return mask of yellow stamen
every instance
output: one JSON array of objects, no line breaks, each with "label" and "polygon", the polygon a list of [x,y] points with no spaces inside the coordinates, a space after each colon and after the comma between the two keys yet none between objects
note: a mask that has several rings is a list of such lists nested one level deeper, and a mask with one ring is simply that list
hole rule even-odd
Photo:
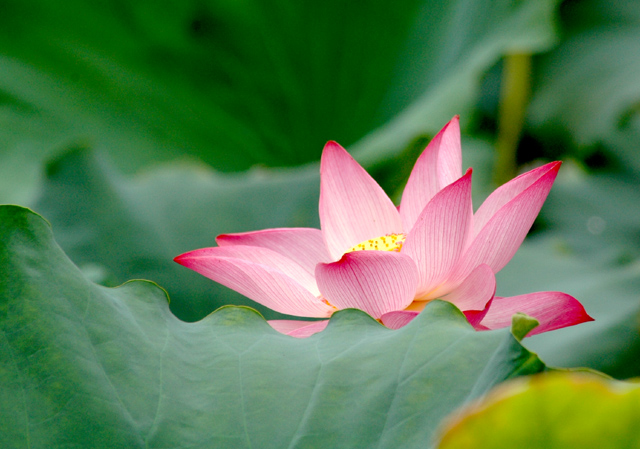
[{"label": "yellow stamen", "polygon": [[400,252],[406,237],[406,234],[401,233],[399,234],[389,234],[362,242],[348,250],[347,253],[355,251],[370,250],[391,251]]}]

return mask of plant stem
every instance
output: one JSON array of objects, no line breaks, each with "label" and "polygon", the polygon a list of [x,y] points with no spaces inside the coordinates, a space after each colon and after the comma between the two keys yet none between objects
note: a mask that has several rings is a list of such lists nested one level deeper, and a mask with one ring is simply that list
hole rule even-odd
[{"label": "plant stem", "polygon": [[496,142],[497,157],[493,175],[493,182],[500,185],[514,177],[517,173],[516,153],[524,122],[525,114],[530,95],[531,81],[531,54],[510,54],[505,57],[503,69],[498,118],[498,134]]}]

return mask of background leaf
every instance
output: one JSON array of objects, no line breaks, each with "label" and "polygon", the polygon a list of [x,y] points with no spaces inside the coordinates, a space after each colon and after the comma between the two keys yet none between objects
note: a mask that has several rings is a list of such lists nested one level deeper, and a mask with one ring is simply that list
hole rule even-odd
[{"label": "background leaf", "polygon": [[559,151],[558,141],[574,145],[573,154],[590,155],[604,148],[609,155],[638,173],[640,169],[640,157],[637,150],[640,139],[640,85],[637,81],[640,76],[640,3],[633,0],[614,2],[587,0],[578,2],[566,2],[560,11],[567,35],[558,47],[541,58],[538,66],[529,117],[529,122],[536,136],[542,140],[551,151]]},{"label": "background leaf", "polygon": [[3,419],[0,423],[0,442],[3,447],[52,447],[68,445],[116,448],[180,446],[226,448],[337,447],[424,448],[443,416],[507,378],[543,371],[544,365],[517,342],[507,329],[476,333],[457,309],[446,302],[434,301],[409,325],[396,332],[385,328],[361,311],[349,310],[337,312],[326,330],[307,339],[297,339],[277,333],[253,310],[235,307],[222,308],[198,323],[181,322],[168,311],[166,293],[151,282],[135,281],[112,290],[89,282],[53,241],[51,230],[45,221],[28,210],[13,206],[0,207],[0,268],[14,275],[0,279],[0,404]]},{"label": "background leaf", "polygon": [[640,416],[638,401],[640,397],[640,388],[635,384],[610,381],[593,375],[552,373],[518,380],[503,384],[480,402],[462,410],[449,422],[438,448],[443,449],[484,448],[491,449],[516,447],[550,449],[572,447],[625,448],[636,448],[640,446],[640,437],[636,431]]},{"label": "background leaf", "polygon": [[0,125],[11,132],[1,133],[0,179],[0,201],[25,203],[31,200],[42,160],[79,141],[108,153],[118,168],[128,173],[153,162],[172,160],[187,155],[204,161],[219,170],[243,170],[257,164],[273,166],[296,165],[318,159],[325,141],[336,140],[358,152],[366,166],[395,157],[419,136],[436,133],[455,113],[470,117],[484,72],[509,51],[539,52],[554,43],[553,12],[557,1],[467,0],[452,2],[408,0],[392,3],[376,0],[351,5],[339,1],[317,4],[308,2],[245,0],[241,2],[199,1],[178,2],[110,1],[97,5],[74,0],[61,7],[56,1],[44,0],[33,2],[6,1],[0,24],[0,103],[3,109]]}]

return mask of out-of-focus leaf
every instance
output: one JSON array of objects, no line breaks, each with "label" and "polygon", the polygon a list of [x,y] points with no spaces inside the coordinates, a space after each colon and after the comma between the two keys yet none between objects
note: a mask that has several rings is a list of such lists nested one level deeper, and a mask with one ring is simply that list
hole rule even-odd
[{"label": "out-of-focus leaf", "polygon": [[617,382],[590,375],[550,373],[511,381],[497,388],[481,401],[456,413],[447,426],[438,445],[438,449],[457,449],[474,448],[493,449],[517,447],[523,449],[563,449],[568,447],[630,449],[640,447],[640,434],[637,430],[640,423],[640,387],[636,384]]},{"label": "out-of-focus leaf", "polygon": [[622,159],[640,173],[639,138],[637,123],[640,117],[640,3],[634,0],[607,2],[596,0],[586,0],[578,2],[567,2],[562,10],[567,36],[558,48],[541,58],[537,73],[537,80],[530,109],[529,122],[537,130],[542,139],[546,139],[557,148],[557,134],[564,132],[579,147],[593,149],[599,143],[609,146],[616,152],[623,147]]},{"label": "out-of-focus leaf", "polygon": [[[401,111],[391,108],[396,116],[380,128],[373,131],[352,147],[363,164],[367,165],[394,154],[408,146],[415,137],[425,133],[436,133],[452,115],[470,116],[478,96],[481,82],[485,74],[505,53],[534,53],[546,50],[555,43],[555,10],[558,2],[553,0],[531,1],[516,1],[502,0],[493,2],[476,0],[467,2],[431,2],[423,9],[424,27],[415,34],[403,56],[405,62],[414,70],[404,70],[402,64],[393,85],[393,94],[388,97],[392,105],[405,106]],[[437,19],[436,12],[445,16]],[[420,72],[414,67],[421,67]]]},{"label": "out-of-focus leaf", "polygon": [[326,330],[307,339],[297,339],[277,333],[254,310],[234,307],[222,308],[198,323],[182,323],[168,311],[166,293],[151,282],[135,281],[113,289],[91,283],[71,262],[53,240],[51,229],[40,216],[17,206],[1,206],[0,211],[0,270],[13,276],[0,278],[0,447],[57,447],[70,446],[100,448],[186,447],[203,448],[308,448],[331,447],[366,448],[428,448],[434,430],[445,415],[508,378],[543,371],[543,363],[519,344],[508,330],[475,332],[461,313],[449,303],[434,301],[409,325],[397,331],[386,329],[361,311],[347,310],[336,313]]},{"label": "out-of-focus leaf", "polygon": [[[535,52],[548,48],[554,40],[553,17],[557,0],[465,0],[457,2],[410,0],[392,3],[374,0],[365,3],[244,0],[239,2],[220,1],[152,2],[147,1],[90,3],[72,0],[63,5],[51,0],[26,2],[4,1],[0,18],[0,145],[0,201],[24,201],[32,191],[40,161],[71,142],[85,141],[109,153],[120,169],[131,172],[151,161],[168,160],[186,154],[199,158],[221,170],[243,170],[254,165],[294,165],[318,159],[324,142],[333,139],[360,152],[360,160],[367,165],[395,156],[420,135],[435,133],[456,112],[468,117],[482,76],[506,51]],[[13,175],[11,184],[3,181]]]},{"label": "out-of-focus leaf", "polygon": [[545,204],[542,215],[543,221],[546,225],[546,230],[560,236],[567,245],[567,250],[583,256],[605,260],[609,259],[615,263],[627,263],[640,257],[640,185],[637,178],[620,173],[603,173],[587,174],[576,166],[569,163],[564,165],[560,174]]}]

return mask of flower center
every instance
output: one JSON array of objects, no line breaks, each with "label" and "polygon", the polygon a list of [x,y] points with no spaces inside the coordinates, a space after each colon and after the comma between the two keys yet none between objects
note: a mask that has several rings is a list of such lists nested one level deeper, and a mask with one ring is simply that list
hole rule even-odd
[{"label": "flower center", "polygon": [[391,251],[400,252],[407,235],[400,232],[400,234],[389,234],[377,238],[364,241],[346,251],[346,253],[356,251],[368,250]]}]

